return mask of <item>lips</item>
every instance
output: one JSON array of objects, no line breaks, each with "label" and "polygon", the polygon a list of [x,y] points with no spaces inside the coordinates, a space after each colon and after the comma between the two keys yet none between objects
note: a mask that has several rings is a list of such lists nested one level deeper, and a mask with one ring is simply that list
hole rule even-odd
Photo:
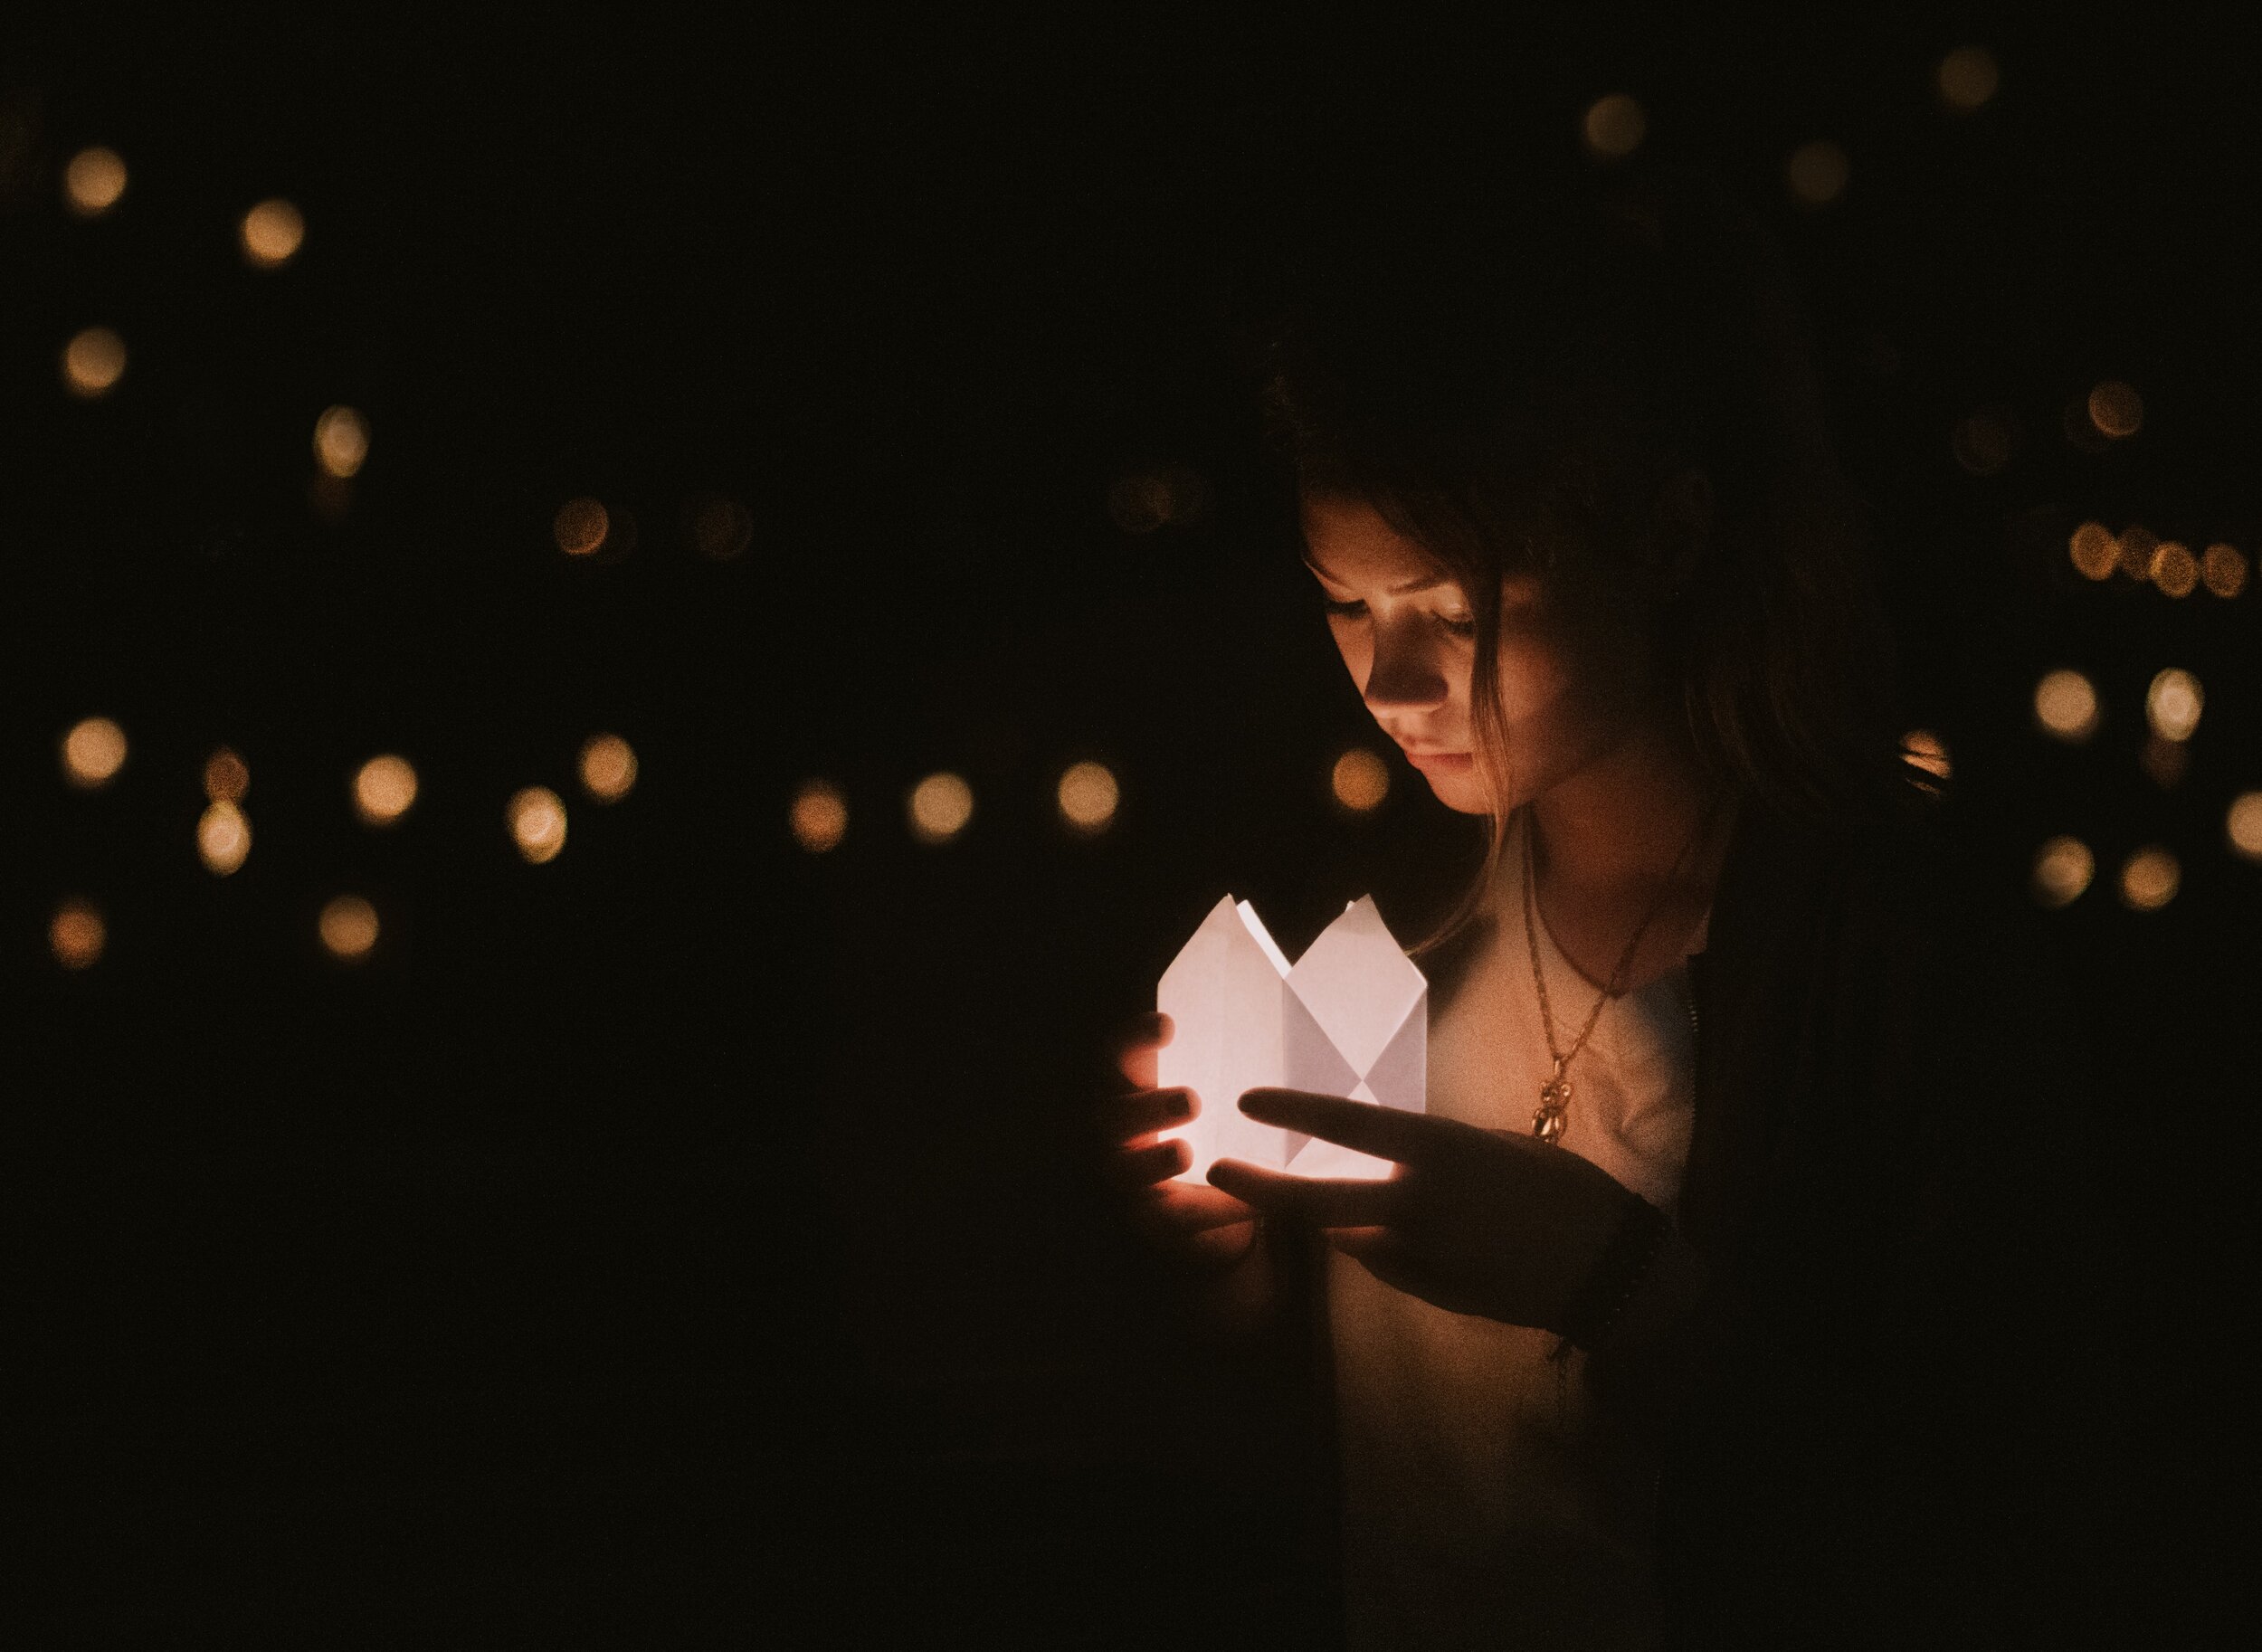
[{"label": "lips", "polygon": [[1472,766],[1472,754],[1408,748],[1406,754],[1409,761],[1417,766],[1427,769],[1446,770],[1464,769]]}]

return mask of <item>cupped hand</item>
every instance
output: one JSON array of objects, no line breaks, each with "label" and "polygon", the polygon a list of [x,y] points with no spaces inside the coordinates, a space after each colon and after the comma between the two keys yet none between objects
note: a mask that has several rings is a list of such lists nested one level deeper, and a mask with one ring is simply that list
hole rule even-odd
[{"label": "cupped hand", "polygon": [[1256,1213],[1246,1202],[1214,1186],[1174,1180],[1192,1161],[1183,1140],[1160,1140],[1160,1133],[1188,1122],[1198,1114],[1202,1099],[1185,1087],[1156,1088],[1159,1049],[1169,1042],[1174,1030],[1168,1015],[1151,1011],[1136,1017],[1119,1034],[1115,1053],[1117,1067],[1131,1087],[1129,1093],[1103,1099],[1096,1110],[1096,1122],[1108,1148],[1110,1175],[1130,1200],[1135,1223],[1143,1233],[1169,1251],[1193,1262],[1229,1263],[1246,1254],[1254,1239]]},{"label": "cupped hand", "polygon": [[1561,1333],[1566,1310],[1600,1259],[1633,1193],[1586,1158],[1529,1136],[1338,1097],[1274,1088],[1254,1088],[1240,1097],[1241,1110],[1250,1117],[1394,1162],[1390,1178],[1373,1181],[1300,1177],[1229,1160],[1219,1160],[1207,1173],[1212,1184],[1266,1214],[1308,1220],[1382,1281],[1447,1310]]}]

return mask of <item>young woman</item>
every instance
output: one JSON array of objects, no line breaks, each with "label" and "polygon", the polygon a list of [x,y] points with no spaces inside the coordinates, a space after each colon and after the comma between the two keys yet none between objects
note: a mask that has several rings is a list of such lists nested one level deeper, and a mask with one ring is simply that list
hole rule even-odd
[{"label": "young woman", "polygon": [[[1887,637],[1864,574],[1862,513],[1831,461],[1794,306],[1764,233],[1701,176],[1660,171],[1610,183],[1515,184],[1446,201],[1396,186],[1338,206],[1334,246],[1307,261],[1268,337],[1267,396],[1327,627],[1368,709],[1445,806],[1486,826],[1483,866],[1415,955],[1430,977],[1430,1093],[1420,1116],[1286,1091],[1211,1097],[1153,1087],[1164,1018],[1144,1017],[1121,1052],[1133,1094],[1107,1104],[1120,1167],[1155,1231],[1210,1265],[1218,1310],[1254,1330],[1302,1297],[1316,1305],[1334,1429],[1345,1628],[1351,1647],[2016,1644],[2049,1555],[2033,1511],[2046,1497],[2064,1160],[2082,1067],[2062,982],[2017,902],[1979,879],[1936,824],[1937,793],[1899,750]],[[1384,1182],[1316,1181],[1221,1161],[1197,1184],[1172,1130],[1200,1108],[1228,1107],[1395,1161]]]}]

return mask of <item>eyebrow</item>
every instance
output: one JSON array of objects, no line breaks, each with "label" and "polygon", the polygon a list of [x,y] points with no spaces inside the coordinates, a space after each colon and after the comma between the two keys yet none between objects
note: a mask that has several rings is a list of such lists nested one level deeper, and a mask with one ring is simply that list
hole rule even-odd
[{"label": "eyebrow", "polygon": [[[1449,575],[1433,575],[1408,581],[1389,588],[1387,594],[1397,595],[1413,593],[1453,583]],[[1340,584],[1345,584],[1307,555],[1303,560],[1312,571],[1333,583]]]}]

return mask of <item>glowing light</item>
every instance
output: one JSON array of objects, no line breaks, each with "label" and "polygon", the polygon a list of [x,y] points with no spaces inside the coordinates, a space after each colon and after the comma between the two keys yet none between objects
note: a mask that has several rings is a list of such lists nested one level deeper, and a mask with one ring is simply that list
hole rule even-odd
[{"label": "glowing light", "polygon": [[1354,812],[1369,812],[1380,806],[1387,795],[1390,784],[1390,774],[1384,762],[1373,752],[1362,747],[1352,747],[1339,755],[1331,771],[1331,790],[1337,803]]},{"label": "glowing light", "polygon": [[2236,797],[2228,809],[2226,818],[2226,836],[2233,850],[2248,859],[2262,862],[2262,791],[2248,791]]},{"label": "glowing light", "polygon": [[366,460],[370,439],[367,422],[362,414],[349,406],[338,405],[327,409],[318,420],[313,435],[313,451],[323,470],[331,477],[342,479],[355,476]]},{"label": "glowing light", "polygon": [[2139,755],[2140,765],[2151,779],[2163,789],[2171,788],[2181,781],[2188,766],[2188,750],[2182,744],[2164,738],[2157,733],[2149,734]]},{"label": "glowing light", "polygon": [[1952,434],[1951,448],[1959,465],[1970,474],[1992,475],[2003,469],[2011,456],[2018,437],[2015,423],[2008,413],[2000,410],[1986,410],[1971,414],[1958,422]]},{"label": "glowing light", "polygon": [[689,516],[690,538],[698,553],[711,561],[728,561],[743,555],[750,544],[753,528],[752,516],[744,506],[728,498],[708,497],[697,502]]},{"label": "glowing light", "polygon": [[2181,868],[2174,855],[2163,847],[2154,845],[2137,850],[2124,864],[2120,877],[2120,896],[2124,905],[2139,911],[2158,910],[2172,899],[2180,888]]},{"label": "glowing light", "polygon": [[49,938],[53,955],[64,968],[84,970],[99,960],[106,947],[107,933],[105,923],[97,907],[83,900],[73,899],[62,902],[50,923]]},{"label": "glowing light", "polygon": [[2149,571],[2152,583],[2167,596],[2179,599],[2190,595],[2199,581],[2199,564],[2188,547],[2177,541],[2164,541],[2154,549]]},{"label": "glowing light", "polygon": [[609,733],[593,736],[581,749],[578,770],[582,785],[591,797],[602,802],[613,802],[625,796],[634,784],[638,773],[638,759],[627,741]]},{"label": "glowing light", "polygon": [[2109,578],[2118,565],[2119,546],[2113,534],[2101,524],[2093,520],[2084,522],[2075,529],[2069,539],[2069,554],[2074,565],[2083,576],[2094,581],[2102,581]]},{"label": "glowing light", "polygon": [[2086,741],[2096,730],[2098,716],[2098,701],[2093,683],[2083,673],[2067,668],[2048,672],[2037,685],[2034,701],[2036,717],[2041,727],[2054,736],[2072,744]]},{"label": "glowing light", "polygon": [[204,765],[203,782],[206,796],[212,802],[240,802],[247,793],[250,777],[247,764],[232,747],[221,746],[213,753]]},{"label": "glowing light", "polygon": [[71,211],[83,218],[93,218],[110,209],[123,195],[128,177],[123,159],[112,149],[98,146],[81,150],[68,162],[63,176],[65,201]]},{"label": "glowing light", "polygon": [[100,326],[84,328],[70,339],[62,356],[62,370],[66,389],[82,399],[92,399],[107,394],[121,377],[127,366],[127,350],[121,337],[112,329]]},{"label": "glowing light", "polygon": [[2146,700],[2147,716],[2153,731],[2164,738],[2180,742],[2189,739],[2197,727],[2203,706],[2203,694],[2198,679],[2188,671],[2172,668],[2158,672],[2150,685]]},{"label": "glowing light", "polygon": [[2087,889],[2094,877],[2095,862],[2091,850],[2078,839],[2069,836],[2058,836],[2045,841],[2038,850],[2033,865],[2029,886],[2033,897],[2045,907],[2058,908],[2069,904]]},{"label": "glowing light", "polygon": [[1942,103],[1952,110],[1965,114],[1984,106],[1995,94],[1999,86],[1999,69],[1993,55],[1982,46],[1964,46],[1948,52],[1938,66],[1936,80]]},{"label": "glowing light", "polygon": [[1903,736],[1902,745],[1911,763],[1944,781],[1951,776],[1952,765],[1948,750],[1939,736],[1931,730],[1920,728],[1911,731]]},{"label": "glowing light", "polygon": [[356,811],[366,824],[384,827],[398,821],[415,802],[419,785],[417,774],[406,759],[388,753],[371,758],[357,770],[352,788]]},{"label": "glowing light", "polygon": [[1058,785],[1058,805],[1062,821],[1070,830],[1086,834],[1097,834],[1111,825],[1119,802],[1119,788],[1112,773],[1101,764],[1088,761],[1075,764],[1064,772]]},{"label": "glowing light", "polygon": [[380,928],[377,914],[368,901],[357,896],[345,895],[330,900],[322,909],[317,925],[322,944],[336,958],[355,962],[367,955],[376,944]]},{"label": "glowing light", "polygon": [[512,795],[506,809],[510,832],[523,858],[534,865],[552,861],[563,849],[566,835],[566,808],[555,791],[537,786],[522,789]]},{"label": "glowing light", "polygon": [[835,786],[820,780],[812,780],[799,788],[792,803],[789,819],[792,831],[802,848],[813,853],[822,853],[839,844],[849,822],[845,801]]},{"label": "glowing light", "polygon": [[974,813],[974,796],[969,784],[958,774],[944,772],[929,775],[918,783],[908,795],[908,811],[912,834],[923,842],[938,843],[950,840],[965,829]]},{"label": "glowing light", "polygon": [[65,776],[71,783],[82,789],[91,789],[107,783],[120,770],[128,755],[128,743],[121,726],[109,717],[89,717],[73,725],[65,734],[61,748]]},{"label": "glowing light", "polygon": [[204,812],[197,827],[198,850],[206,868],[216,875],[226,876],[239,869],[248,856],[252,840],[249,821],[235,803],[226,801],[215,801]]},{"label": "glowing light", "polygon": [[2120,534],[2118,544],[2118,563],[2120,570],[2133,579],[2143,582],[2149,578],[2153,554],[2161,542],[2157,535],[2140,524],[2133,524]]},{"label": "glowing light", "polygon": [[2069,444],[2086,453],[2101,454],[2111,446],[2111,441],[2098,432],[2089,417],[2086,394],[2077,394],[2069,399],[2062,410],[2060,419],[2061,430]]},{"label": "glowing light", "polygon": [[305,233],[304,220],[299,210],[290,202],[276,198],[261,202],[247,212],[240,225],[240,238],[246,261],[257,268],[274,268],[287,261],[301,248]]},{"label": "glowing light", "polygon": [[2200,575],[2208,589],[2214,594],[2226,600],[2236,598],[2247,584],[2248,567],[2245,555],[2231,544],[2219,542],[2209,546],[2200,560]]},{"label": "glowing light", "polygon": [[610,530],[610,517],[603,504],[594,498],[575,498],[560,508],[554,519],[553,532],[559,549],[571,556],[592,555],[603,546]]},{"label": "glowing light", "polygon": [[2087,408],[2089,418],[2100,435],[2120,441],[2135,435],[2142,427],[2144,411],[2143,399],[2134,387],[2123,381],[2108,380],[2096,385],[2088,394]]},{"label": "glowing light", "polygon": [[1613,93],[1599,99],[1587,109],[1582,122],[1582,136],[1589,151],[1597,157],[1614,159],[1629,156],[1639,146],[1646,133],[1646,115],[1639,102],[1630,94]]},{"label": "glowing light", "polygon": [[1820,206],[1834,202],[1844,193],[1849,177],[1850,161],[1842,146],[1828,140],[1814,140],[1794,150],[1786,163],[1786,178],[1792,195],[1804,205]]}]

